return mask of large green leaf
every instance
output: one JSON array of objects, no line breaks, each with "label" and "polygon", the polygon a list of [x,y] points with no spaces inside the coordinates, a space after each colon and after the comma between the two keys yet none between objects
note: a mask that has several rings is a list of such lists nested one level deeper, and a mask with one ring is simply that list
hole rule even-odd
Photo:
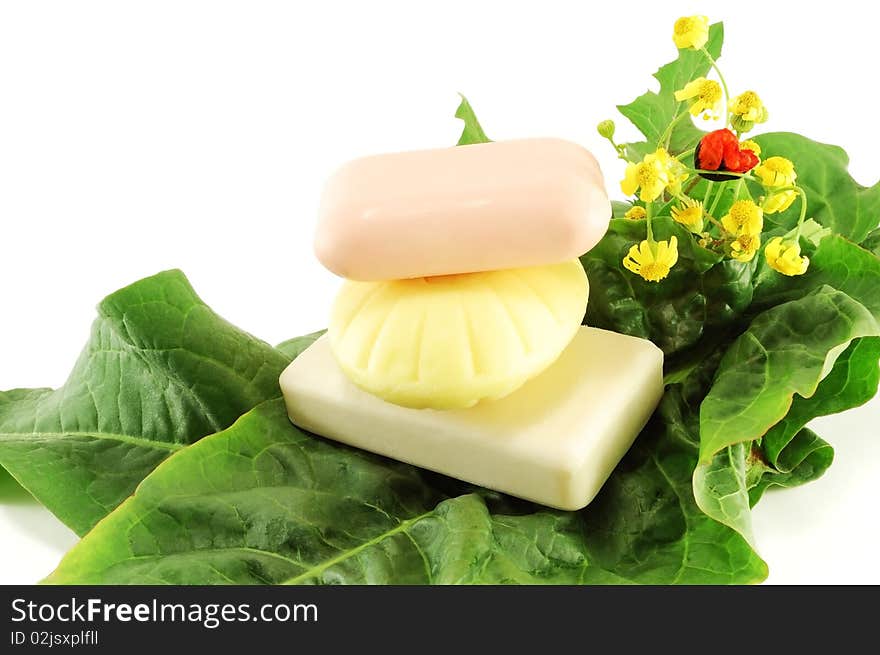
[{"label": "large green leaf", "polygon": [[[798,134],[782,132],[763,134],[754,138],[762,148],[761,157],[780,156],[790,159],[794,163],[797,174],[797,184],[805,189],[808,202],[808,215],[824,226],[830,228],[836,233],[857,243],[862,241],[880,222],[880,181],[869,188],[858,184],[848,173],[849,156],[842,148],[813,141]],[[790,228],[796,224],[800,209],[798,201],[782,214],[767,216],[770,220]]]},{"label": "large green leaf", "polygon": [[[817,392],[820,384],[832,370],[838,357],[856,338],[880,335],[880,327],[876,318],[865,306],[842,291],[823,285],[805,296],[774,307],[759,315],[726,352],[718,368],[714,382],[700,409],[700,461],[694,473],[694,494],[701,508],[709,515],[751,538],[748,466],[747,457],[751,442],[763,436],[790,411],[795,395],[808,399]],[[802,460],[807,455],[800,446],[797,451]],[[818,399],[811,404],[814,410],[820,406]],[[801,423],[793,428],[796,434],[802,427]]]},{"label": "large green leaf", "polygon": [[96,526],[65,558],[46,582],[60,584],[275,584],[622,583],[702,583],[755,582],[766,576],[766,567],[736,532],[704,516],[693,501],[689,478],[698,453],[695,417],[676,390],[665,398],[657,417],[593,503],[583,512],[559,512],[483,490],[310,435],[291,426],[280,399],[257,407],[225,431],[204,439],[164,461],[125,503]]},{"label": "large green leaf", "polygon": [[200,300],[180,271],[169,271],[144,279],[115,293],[100,303],[89,341],[64,386],[58,389],[19,389],[0,393],[0,463],[32,494],[75,532],[83,534],[133,492],[136,485],[161,461],[187,444],[225,428],[261,401],[280,395],[277,379],[289,358],[220,318]]},{"label": "large green leaf", "polygon": [[[681,49],[677,59],[661,67],[654,75],[660,84],[659,92],[648,91],[627,105],[619,105],[618,110],[636,126],[646,138],[645,142],[627,144],[631,159],[639,159],[646,153],[654,150],[667,127],[679,112],[684,110],[684,104],[675,99],[674,93],[696,77],[706,76],[712,65],[702,52],[691,49]],[[679,153],[694,147],[704,133],[693,125],[688,117],[677,123],[671,134],[670,152]],[[715,59],[720,56],[723,39],[723,24],[719,22],[710,26],[709,37],[706,48]]]},{"label": "large green leaf", "polygon": [[841,412],[863,404],[876,395],[880,378],[880,338],[870,337],[854,340],[837,360],[830,374],[823,379],[812,396],[805,398],[795,394],[789,412],[763,436],[759,450],[762,475],[750,492],[750,500],[753,505],[766,488],[773,485],[790,487],[812,480],[821,475],[833,460],[833,448],[812,432],[803,428],[813,418]]},{"label": "large green leaf", "polygon": [[779,305],[757,317],[746,332],[738,338],[727,352],[719,367],[713,386],[701,407],[701,461],[705,462],[723,447],[740,442],[747,442],[762,436],[789,412],[794,393],[809,398],[835,363],[837,356],[847,348],[854,338],[880,335],[880,326],[873,314],[847,294],[826,285],[800,299]]}]

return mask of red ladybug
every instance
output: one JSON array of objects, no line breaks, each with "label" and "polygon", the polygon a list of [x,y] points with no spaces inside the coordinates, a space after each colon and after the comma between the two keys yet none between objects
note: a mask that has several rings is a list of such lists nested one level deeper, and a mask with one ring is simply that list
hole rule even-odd
[{"label": "red ladybug", "polygon": [[[753,151],[746,149],[741,149],[736,135],[730,130],[725,128],[705,134],[696,147],[694,154],[695,167],[699,170],[726,171],[737,173],[746,173],[758,164],[759,160]],[[702,177],[715,181],[723,181],[737,178],[731,175],[699,173]]]}]

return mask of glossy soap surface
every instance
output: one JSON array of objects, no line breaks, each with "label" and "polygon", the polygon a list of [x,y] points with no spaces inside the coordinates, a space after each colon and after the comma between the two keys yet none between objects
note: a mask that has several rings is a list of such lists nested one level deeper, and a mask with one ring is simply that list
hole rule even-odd
[{"label": "glossy soap surface", "polygon": [[331,348],[345,374],[358,386],[390,402],[409,407],[445,409],[469,407],[486,398],[500,398],[512,392],[553,363],[577,332],[585,312],[588,294],[587,279],[582,264],[576,259],[560,264],[456,275],[377,282],[345,282],[334,303],[328,333]]},{"label": "glossy soap surface", "polygon": [[527,139],[382,155],[361,158],[344,165],[327,183],[321,202],[315,248],[318,259],[331,271],[348,279],[372,281],[444,275],[551,264],[576,258],[597,244],[605,232],[612,212],[599,166],[591,153],[578,145],[561,139]]},{"label": "glossy soap surface", "polygon": [[294,424],[320,435],[489,488],[561,509],[574,510],[589,504],[647,421],[663,393],[662,352],[649,341],[583,326],[561,356],[550,368],[502,400],[484,402],[468,409],[440,411],[411,409],[388,403],[354,385],[336,364],[325,335],[297,357],[283,373],[280,381],[289,415]]}]

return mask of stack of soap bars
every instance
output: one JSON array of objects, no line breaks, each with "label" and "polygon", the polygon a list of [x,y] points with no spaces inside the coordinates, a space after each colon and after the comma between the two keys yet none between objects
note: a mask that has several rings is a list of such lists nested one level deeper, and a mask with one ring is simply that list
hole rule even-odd
[{"label": "stack of soap bars", "polygon": [[561,509],[579,509],[591,501],[646,422],[662,394],[662,352],[646,340],[581,326],[588,298],[588,282],[578,257],[596,244],[606,231],[611,211],[598,164],[588,150],[559,139],[528,139],[360,158],[345,165],[330,179],[322,199],[316,243],[316,255],[329,270],[346,279],[335,301],[327,334],[296,358],[281,376],[281,386],[292,423],[317,434],[473,483]]}]

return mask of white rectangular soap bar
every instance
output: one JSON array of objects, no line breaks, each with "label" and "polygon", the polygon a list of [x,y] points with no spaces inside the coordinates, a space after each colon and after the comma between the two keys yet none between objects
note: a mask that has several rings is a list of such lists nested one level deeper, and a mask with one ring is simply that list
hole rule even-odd
[{"label": "white rectangular soap bar", "polygon": [[561,509],[580,509],[592,500],[647,421],[663,394],[662,352],[650,341],[583,326],[559,359],[541,374],[504,399],[484,402],[465,410],[410,409],[391,404],[356,387],[340,370],[324,336],[296,358],[282,374],[280,381],[290,418],[298,426],[325,437],[502,492]]}]

